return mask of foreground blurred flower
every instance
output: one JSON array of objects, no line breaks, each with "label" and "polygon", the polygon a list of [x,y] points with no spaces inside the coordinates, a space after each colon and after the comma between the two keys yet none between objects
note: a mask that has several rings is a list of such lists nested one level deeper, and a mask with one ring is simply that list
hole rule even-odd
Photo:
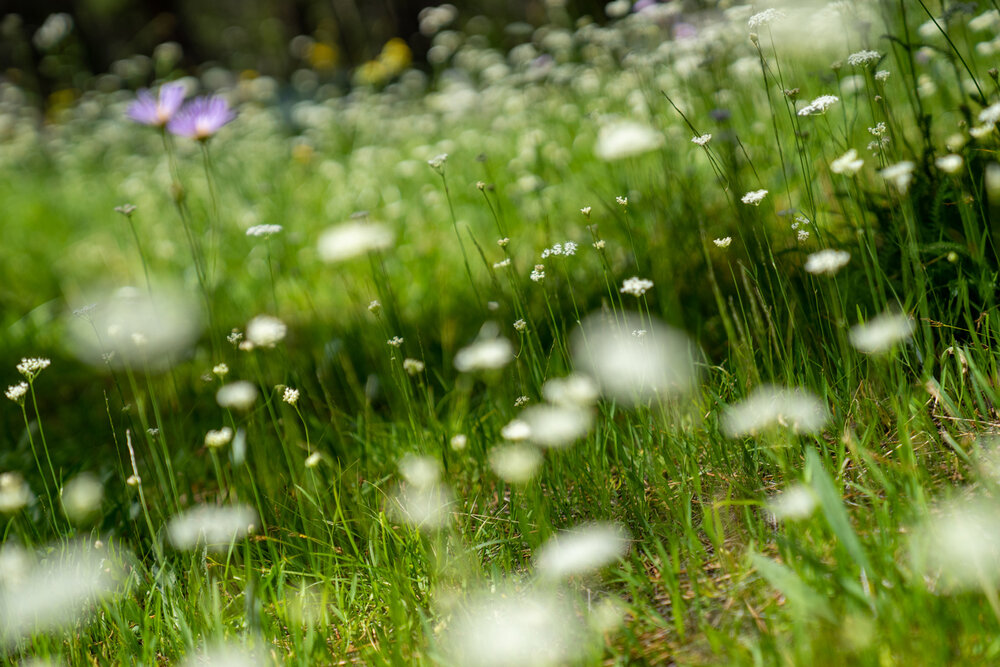
[{"label": "foreground blurred flower", "polygon": [[557,580],[576,575],[582,575],[601,568],[618,560],[625,554],[628,544],[628,536],[622,527],[615,524],[605,523],[593,523],[562,532],[551,538],[539,548],[535,556],[535,566],[538,573],[544,578]]},{"label": "foreground blurred flower", "polygon": [[506,338],[496,335],[496,327],[489,325],[484,326],[475,342],[459,350],[456,354],[454,360],[455,368],[462,372],[486,371],[499,369],[507,365],[514,357],[513,345]]},{"label": "foreground blurred flower", "polygon": [[360,222],[354,221],[340,224],[330,228],[321,234],[318,243],[318,247],[320,259],[329,263],[347,260],[361,255],[391,247],[394,241],[394,234],[388,226],[377,222]]},{"label": "foreground blurred flower", "polygon": [[139,123],[156,127],[164,127],[175,115],[182,105],[186,92],[185,85],[177,83],[169,83],[160,87],[158,97],[154,98],[151,92],[147,89],[138,90],[137,98],[129,107],[126,113],[129,118]]},{"label": "foreground blurred flower", "polygon": [[850,253],[832,249],[824,249],[808,256],[804,267],[807,272],[817,275],[824,274],[834,274],[847,264],[850,259]]},{"label": "foreground blurred flower", "polygon": [[181,667],[262,667],[267,664],[262,656],[237,644],[218,644],[207,648],[196,654],[189,656],[181,663]]},{"label": "foreground blurred flower", "polygon": [[767,385],[763,385],[752,392],[745,400],[727,409],[722,421],[722,429],[727,436],[734,437],[753,435],[775,426],[787,427],[798,433],[814,433],[820,431],[828,418],[827,408],[816,396],[800,388],[788,389]]},{"label": "foreground blurred flower", "polygon": [[593,416],[589,410],[573,406],[537,405],[525,409],[521,415],[521,419],[527,426],[530,434],[528,439],[534,444],[544,447],[562,447],[571,444],[588,433],[593,423]]},{"label": "foreground blurred flower", "polygon": [[698,352],[688,337],[683,333],[655,320],[628,313],[619,314],[615,317],[600,313],[585,318],[580,327],[573,335],[573,358],[578,368],[596,381],[603,393],[627,404],[634,404],[654,399],[666,399],[685,392],[693,387],[697,376],[695,362]]},{"label": "foreground blurred flower", "polygon": [[496,475],[505,481],[512,484],[523,484],[534,478],[537,474],[543,461],[543,455],[537,448],[526,444],[499,445],[489,451],[489,464]]},{"label": "foreground blurred flower", "polygon": [[767,508],[776,520],[795,521],[807,518],[813,513],[817,503],[817,498],[811,488],[801,484],[796,484],[788,487],[785,491],[770,498],[767,503]]},{"label": "foreground blurred flower", "polygon": [[884,313],[873,318],[867,322],[854,326],[850,331],[850,341],[855,348],[865,354],[878,354],[889,350],[897,343],[907,339],[912,336],[914,329],[914,323],[909,316],[899,313]]},{"label": "foreground blurred flower", "polygon": [[242,410],[246,410],[250,408],[256,400],[258,393],[256,386],[249,382],[245,381],[237,381],[223,386],[217,391],[216,398],[217,402],[221,407]]},{"label": "foreground blurred flower", "polygon": [[916,569],[928,578],[940,578],[945,587],[951,591],[970,590],[994,591],[1000,584],[1000,513],[996,504],[982,499],[967,500],[958,499],[942,503],[911,533],[911,551]]},{"label": "foreground blurred flower", "polygon": [[863,159],[858,158],[857,150],[851,148],[846,153],[832,161],[830,167],[832,173],[850,176],[855,175],[862,167],[864,163]]},{"label": "foreground blurred flower", "polygon": [[242,505],[216,506],[208,505],[201,505],[190,509],[171,519],[167,527],[167,534],[171,543],[176,549],[190,550],[203,546],[214,551],[225,550],[253,530],[257,522],[257,514],[252,508]]},{"label": "foreground blurred flower", "polygon": [[235,112],[231,110],[227,101],[222,98],[213,96],[211,97],[197,97],[181,109],[167,124],[168,131],[175,135],[187,137],[202,141],[207,141],[224,126],[236,118]]},{"label": "foreground blurred flower", "polygon": [[70,346],[81,359],[95,365],[148,365],[155,370],[165,368],[195,341],[201,329],[200,309],[190,293],[178,288],[154,287],[151,292],[127,286],[87,300],[96,305],[83,317],[75,317],[67,323]]},{"label": "foreground blurred flower", "polygon": [[25,636],[39,632],[49,632],[75,624],[103,597],[111,592],[116,578],[105,554],[81,545],[59,546],[42,561],[18,547],[7,543],[0,554],[0,643],[10,644]]},{"label": "foreground blurred flower", "polygon": [[32,500],[32,494],[27,484],[20,473],[14,472],[5,472],[0,475],[0,512],[10,514],[18,511],[27,505]]},{"label": "foreground blurred flower", "polygon": [[620,293],[627,294],[638,297],[643,295],[654,286],[653,281],[635,276],[625,280],[622,287],[619,289]]},{"label": "foreground blurred flower", "polygon": [[892,183],[894,187],[898,190],[900,194],[906,194],[913,177],[915,165],[912,161],[902,161],[883,169],[879,172],[883,179]]},{"label": "foreground blurred flower", "polygon": [[287,327],[280,319],[267,315],[258,315],[251,320],[247,325],[246,330],[246,339],[258,347],[274,348],[278,342],[284,339],[287,333]]},{"label": "foreground blurred flower", "polygon": [[611,161],[642,154],[660,148],[664,142],[664,138],[662,134],[645,125],[630,121],[618,121],[602,127],[599,131],[595,151],[598,158],[607,161]]},{"label": "foreground blurred flower", "polygon": [[481,594],[455,613],[444,633],[443,639],[451,664],[473,667],[531,666],[576,664],[589,648],[587,636],[575,611],[569,604],[555,595],[537,592],[525,594],[509,593]]},{"label": "foreground blurred flower", "polygon": [[542,388],[542,392],[547,401],[556,405],[571,407],[588,407],[594,404],[599,396],[599,388],[591,378],[581,373],[574,373],[564,378],[556,378],[546,381]]},{"label": "foreground blurred flower", "polygon": [[73,521],[79,523],[91,518],[99,511],[104,495],[104,489],[97,477],[91,473],[82,473],[65,484],[61,491],[61,502],[66,515]]}]

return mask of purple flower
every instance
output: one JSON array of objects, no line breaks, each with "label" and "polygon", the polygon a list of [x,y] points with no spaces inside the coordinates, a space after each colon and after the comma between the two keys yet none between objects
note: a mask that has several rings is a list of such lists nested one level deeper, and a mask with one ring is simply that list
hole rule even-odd
[{"label": "purple flower", "polygon": [[167,129],[173,134],[192,138],[202,141],[206,140],[212,136],[222,127],[235,119],[236,115],[222,97],[198,97],[191,101],[167,123]]},{"label": "purple flower", "polygon": [[128,117],[135,121],[149,126],[162,127],[168,124],[180,108],[185,96],[185,85],[177,83],[162,85],[159,90],[158,99],[154,99],[150,90],[142,89],[138,91],[137,98],[129,107],[127,111]]}]

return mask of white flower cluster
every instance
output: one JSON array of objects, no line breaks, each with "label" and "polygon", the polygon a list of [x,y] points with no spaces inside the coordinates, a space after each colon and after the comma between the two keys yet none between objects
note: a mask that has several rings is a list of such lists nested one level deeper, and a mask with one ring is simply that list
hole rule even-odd
[{"label": "white flower cluster", "polygon": [[8,399],[19,404],[23,403],[26,394],[29,388],[28,384],[22,381],[22,382],[8,387],[5,394]]},{"label": "white flower cluster", "polygon": [[412,358],[405,358],[402,364],[404,369],[409,375],[414,376],[422,372],[425,368],[425,363],[420,360]]},{"label": "white flower cluster", "polygon": [[742,203],[755,206],[758,206],[768,193],[768,190],[764,189],[747,192],[741,199]]},{"label": "white flower cluster", "polygon": [[878,62],[883,57],[878,51],[870,50],[862,50],[848,56],[847,61],[849,65],[856,67],[863,67],[871,65]]},{"label": "white flower cluster", "polygon": [[830,168],[833,173],[849,176],[856,175],[865,162],[859,158],[856,150],[851,148],[843,155],[831,162]]},{"label": "white flower cluster", "polygon": [[644,295],[646,292],[654,286],[653,282],[647,279],[643,279],[636,276],[625,280],[620,290],[620,293],[627,294],[637,297]]},{"label": "white flower cluster", "polygon": [[289,387],[285,387],[283,392],[282,399],[285,402],[290,405],[295,405],[299,399],[300,395],[300,390]]},{"label": "white flower cluster", "polygon": [[216,430],[209,430],[206,434],[204,440],[205,446],[211,448],[220,448],[229,443],[232,439],[234,434],[232,428],[226,426]]},{"label": "white flower cluster", "polygon": [[530,275],[530,279],[535,282],[541,282],[545,277],[544,265],[540,264],[535,265]]},{"label": "white flower cluster", "polygon": [[712,134],[709,133],[698,136],[692,138],[691,142],[699,146],[703,146],[707,145],[712,138]]},{"label": "white flower cluster", "polygon": [[577,243],[570,241],[566,241],[564,244],[556,243],[552,247],[544,249],[541,254],[541,258],[545,259],[551,256],[557,256],[561,255],[570,256],[575,255],[578,247]]},{"label": "white flower cluster", "polygon": [[721,238],[713,239],[713,243],[718,247],[723,249],[727,248],[731,245],[732,241],[732,237],[725,237]]},{"label": "white flower cluster", "polygon": [[30,381],[34,379],[41,371],[49,367],[51,361],[46,358],[22,358],[21,362],[16,367],[19,372]]},{"label": "white flower cluster", "polygon": [[260,237],[267,238],[279,233],[283,230],[283,226],[275,224],[263,224],[250,227],[246,231],[246,235],[250,237]]},{"label": "white flower cluster", "polygon": [[784,12],[773,8],[770,8],[755,14],[748,19],[748,26],[750,30],[756,30],[775,22],[785,17]]},{"label": "white flower cluster", "polygon": [[804,269],[810,273],[815,275],[826,274],[834,274],[849,262],[850,258],[850,253],[832,249],[825,249],[808,256]]},{"label": "white flower cluster", "polygon": [[798,111],[799,116],[821,115],[834,104],[840,101],[838,96],[833,95],[823,95],[816,98],[807,105]]}]

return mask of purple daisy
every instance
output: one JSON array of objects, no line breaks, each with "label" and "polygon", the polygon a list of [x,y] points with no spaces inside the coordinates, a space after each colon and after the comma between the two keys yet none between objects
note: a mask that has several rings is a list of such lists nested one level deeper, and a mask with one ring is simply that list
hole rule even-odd
[{"label": "purple daisy", "polygon": [[185,96],[186,87],[182,84],[172,83],[161,86],[158,94],[158,98],[154,98],[150,90],[142,89],[137,92],[137,99],[128,107],[127,116],[138,123],[161,128],[169,123],[180,108]]},{"label": "purple daisy", "polygon": [[167,128],[171,133],[204,141],[211,137],[222,127],[235,119],[236,113],[231,109],[224,98],[214,97],[197,97],[189,103],[168,122]]}]

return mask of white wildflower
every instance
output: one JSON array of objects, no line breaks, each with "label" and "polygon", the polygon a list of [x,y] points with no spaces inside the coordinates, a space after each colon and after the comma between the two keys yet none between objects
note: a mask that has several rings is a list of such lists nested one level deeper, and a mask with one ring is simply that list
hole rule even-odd
[{"label": "white wildflower", "polygon": [[915,164],[910,161],[902,161],[883,169],[879,172],[883,179],[890,181],[901,194],[905,194],[909,186],[912,181]]},{"label": "white wildflower", "polygon": [[470,345],[459,350],[454,359],[454,365],[460,372],[469,372],[495,370],[503,367],[513,360],[513,346],[506,338],[486,335],[482,336]]},{"label": "white wildflower", "polygon": [[661,133],[648,126],[632,121],[618,121],[602,127],[599,131],[595,148],[595,153],[598,158],[607,161],[611,161],[643,154],[658,149],[664,144],[664,138]]},{"label": "white wildflower", "polygon": [[542,392],[547,401],[555,405],[575,407],[588,407],[596,403],[599,396],[599,387],[590,377],[581,373],[573,373],[566,377],[552,379],[545,382],[542,388]]},{"label": "white wildflower", "polygon": [[258,393],[256,386],[249,382],[245,381],[238,381],[224,385],[217,391],[216,396],[217,403],[222,407],[240,410],[246,410],[250,408],[256,400]]},{"label": "white wildflower", "polygon": [[537,474],[543,461],[543,455],[536,447],[525,444],[498,445],[489,451],[489,461],[491,468],[498,477],[511,484],[523,484],[534,478]]},{"label": "white wildflower", "polygon": [[15,368],[30,382],[43,370],[49,367],[51,361],[46,358],[22,358]]},{"label": "white wildflower", "polygon": [[285,387],[282,396],[282,400],[286,403],[290,405],[296,405],[300,397],[300,390],[289,387]]},{"label": "white wildflower", "polygon": [[409,375],[414,376],[424,371],[425,367],[425,363],[420,360],[412,358],[405,358],[402,364],[404,369]]},{"label": "white wildflower", "polygon": [[527,322],[523,319],[517,319],[513,324],[514,329],[520,333],[524,333],[527,328]]},{"label": "white wildflower", "polygon": [[510,442],[518,442],[526,440],[531,437],[531,431],[528,423],[520,419],[515,419],[510,422],[501,428],[501,437]]},{"label": "white wildflower", "polygon": [[246,336],[247,340],[257,347],[273,348],[278,343],[284,339],[287,333],[287,327],[280,319],[267,315],[258,315],[251,320],[247,325],[246,330]]},{"label": "white wildflower", "polygon": [[397,336],[395,336],[387,341],[387,344],[392,347],[398,348],[402,346],[404,342],[404,338]]},{"label": "white wildflower", "polygon": [[514,407],[522,407],[526,405],[530,402],[530,397],[526,396],[527,395],[523,395],[516,398],[514,402]]},{"label": "white wildflower", "polygon": [[694,137],[691,140],[691,142],[699,146],[706,146],[712,138],[712,134],[709,133]]},{"label": "white wildflower", "polygon": [[778,9],[770,8],[755,14],[748,19],[748,27],[751,31],[755,31],[761,28],[769,25],[784,18],[786,14]]},{"label": "white wildflower", "polygon": [[217,430],[209,430],[204,437],[204,443],[206,447],[213,448],[220,448],[231,442],[234,433],[231,427],[225,426]]},{"label": "white wildflower", "polygon": [[768,193],[768,190],[764,189],[747,192],[741,199],[742,203],[750,205],[758,206]]},{"label": "white wildflower", "polygon": [[259,237],[268,238],[283,231],[283,226],[275,224],[262,224],[250,227],[246,231],[246,235],[252,237]]},{"label": "white wildflower", "polygon": [[959,155],[955,154],[950,154],[936,158],[935,165],[939,170],[948,174],[956,174],[960,172],[963,166],[964,162],[963,158]]},{"label": "white wildflower", "polygon": [[850,258],[850,252],[831,249],[825,249],[809,255],[804,267],[807,272],[815,275],[826,274],[834,274],[849,262]]},{"label": "white wildflower", "polygon": [[6,391],[5,394],[8,399],[19,404],[23,404],[26,395],[29,389],[29,386],[27,382],[22,381],[15,385],[9,386]]},{"label": "white wildflower", "polygon": [[892,348],[895,344],[911,337],[914,330],[913,320],[903,313],[890,313],[881,314],[864,323],[852,327],[850,334],[850,339],[853,346],[861,352],[872,355],[882,353]]},{"label": "white wildflower", "polygon": [[563,531],[552,537],[537,550],[534,560],[536,569],[541,576],[550,580],[561,580],[576,575],[583,575],[606,566],[617,561],[624,556],[628,546],[628,535],[620,525],[608,523],[594,523]]},{"label": "white wildflower", "polygon": [[0,512],[7,514],[13,514],[26,506],[32,499],[32,494],[28,485],[20,473],[13,472],[0,473]]},{"label": "white wildflower", "polygon": [[636,276],[625,280],[622,287],[620,289],[620,293],[627,294],[637,297],[644,295],[648,290],[652,289],[654,285],[652,281],[647,279],[642,279]]},{"label": "white wildflower", "polygon": [[815,396],[801,388],[789,389],[765,385],[756,389],[743,401],[727,409],[722,419],[722,429],[727,436],[734,437],[757,434],[763,430],[777,426],[789,428],[798,433],[815,433],[821,430],[828,418],[827,407]]},{"label": "white wildflower", "polygon": [[875,80],[879,82],[886,82],[890,76],[891,72],[888,70],[878,70],[873,75]]},{"label": "white wildflower", "polygon": [[815,493],[807,486],[800,484],[794,484],[781,493],[771,497],[768,501],[767,508],[776,520],[796,521],[808,518],[813,512],[817,504]]},{"label": "white wildflower", "polygon": [[529,277],[532,281],[537,282],[541,282],[545,277],[544,265],[540,264],[535,265]]},{"label": "white wildflower", "polygon": [[502,260],[493,264],[493,268],[495,269],[509,267],[511,263],[511,258],[506,258]]},{"label": "white wildflower", "polygon": [[852,66],[859,67],[867,67],[879,61],[882,56],[878,51],[870,50],[861,50],[863,51],[856,52],[848,56],[847,63]]},{"label": "white wildflower", "polygon": [[392,246],[394,239],[394,233],[388,226],[375,222],[359,222],[355,221],[343,223],[328,229],[321,234],[318,243],[319,257],[326,262],[339,262],[372,252],[386,249]]},{"label": "white wildflower", "polygon": [[729,247],[732,242],[732,238],[727,236],[727,237],[713,239],[713,243],[718,247],[724,249]]},{"label": "white wildflower", "polygon": [[468,437],[463,434],[456,434],[450,439],[449,444],[452,450],[457,452],[462,451],[468,446]]},{"label": "white wildflower", "polygon": [[212,371],[216,376],[223,377],[229,373],[229,369],[228,365],[224,363],[220,363],[213,367]]},{"label": "white wildflower", "polygon": [[864,163],[863,159],[859,158],[856,150],[852,147],[844,154],[831,162],[830,168],[833,173],[851,176],[856,175],[862,167]]},{"label": "white wildflower", "polygon": [[201,546],[214,551],[223,551],[252,531],[257,523],[257,514],[252,508],[242,505],[200,505],[187,510],[171,519],[167,527],[167,536],[174,547],[181,550],[193,550]]},{"label": "white wildflower", "polygon": [[816,98],[797,112],[799,116],[819,115],[825,113],[831,106],[839,101],[839,97],[832,95],[823,95]]}]

